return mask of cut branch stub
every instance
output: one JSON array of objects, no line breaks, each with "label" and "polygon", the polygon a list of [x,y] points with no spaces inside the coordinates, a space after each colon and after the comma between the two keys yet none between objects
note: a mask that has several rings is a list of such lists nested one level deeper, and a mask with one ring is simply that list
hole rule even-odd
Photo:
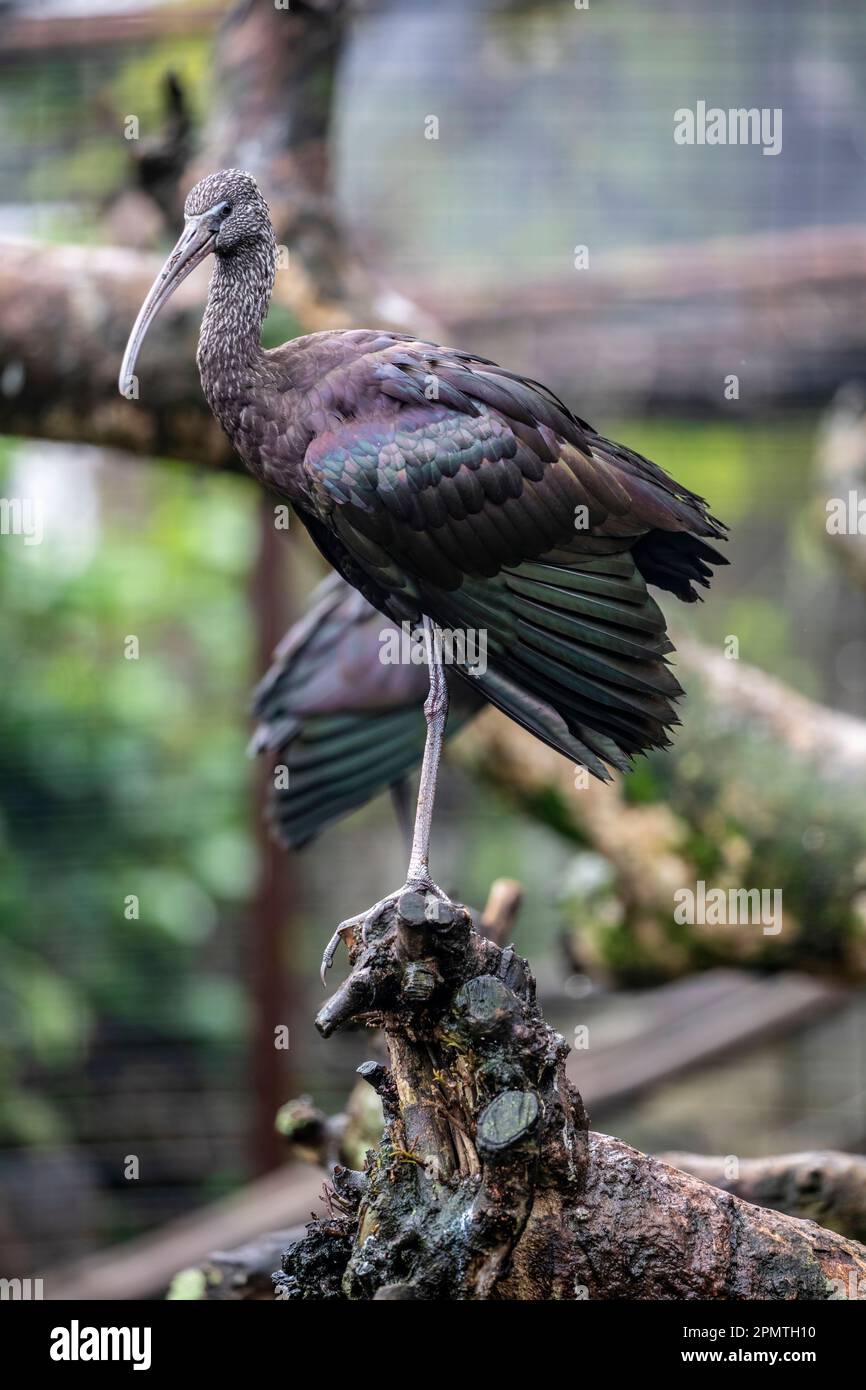
[{"label": "cut branch stub", "polygon": [[[382,1027],[389,1045],[390,1069],[368,1062],[359,1071],[384,1099],[385,1127],[380,1148],[369,1156],[362,1184],[334,1193],[342,1218],[327,1224],[343,1251],[352,1242],[342,1281],[343,1296],[358,1298],[486,1298],[506,1271],[539,1190],[553,1188],[576,1203],[584,1185],[588,1129],[582,1103],[565,1078],[566,1044],[544,1024],[536,1004],[534,980],[524,959],[475,933],[467,908],[442,901],[433,893],[412,892],[387,901],[367,921],[366,936],[357,928],[348,937],[351,973],[321,1010],[315,1023],[324,1036],[353,1021]],[[327,1252],[326,1283],[333,1290],[333,1245],[323,1241],[318,1223],[286,1254],[276,1288],[283,1298],[316,1297],[314,1271]]]}]

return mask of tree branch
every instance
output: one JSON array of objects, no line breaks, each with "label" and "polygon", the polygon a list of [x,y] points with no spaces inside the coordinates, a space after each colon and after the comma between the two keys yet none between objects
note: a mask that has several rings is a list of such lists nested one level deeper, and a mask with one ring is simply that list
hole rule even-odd
[{"label": "tree branch", "polygon": [[195,351],[201,311],[202,275],[194,274],[169,301],[152,329],[141,378],[141,395],[134,405],[119,396],[117,386],[118,367],[131,324],[161,262],[156,257],[106,248],[44,246],[21,243],[5,244],[0,262],[0,432],[127,449],[130,453],[169,456],[218,467],[239,467],[227,440],[203,401],[195,364]]},{"label": "tree branch", "polygon": [[732,1176],[729,1158],[673,1152],[661,1155],[660,1160],[755,1205],[770,1208],[798,1218],[816,1222],[834,1231],[862,1242],[866,1241],[866,1156],[832,1151],[816,1151],[791,1154],[761,1159],[739,1159]]}]

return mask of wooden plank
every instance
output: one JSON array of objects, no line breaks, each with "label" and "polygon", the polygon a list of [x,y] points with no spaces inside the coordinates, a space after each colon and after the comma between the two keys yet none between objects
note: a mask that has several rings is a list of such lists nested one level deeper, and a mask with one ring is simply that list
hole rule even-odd
[{"label": "wooden plank", "polygon": [[620,1027],[614,1034],[602,1016],[593,1023],[591,1008],[588,1017],[589,1046],[573,1050],[568,1060],[568,1072],[595,1119],[599,1112],[724,1055],[729,1055],[767,1038],[783,1035],[836,1008],[847,991],[833,983],[793,972],[760,978],[743,972],[721,970],[679,981],[634,998],[635,1026]]},{"label": "wooden plank", "polygon": [[230,1250],[251,1241],[265,1233],[292,1227],[308,1221],[312,1212],[321,1212],[322,1171],[301,1163],[287,1165],[259,1179],[229,1197],[202,1208],[147,1235],[64,1266],[44,1271],[44,1298],[52,1300],[135,1300],[162,1295],[178,1271],[201,1264],[214,1249]]}]

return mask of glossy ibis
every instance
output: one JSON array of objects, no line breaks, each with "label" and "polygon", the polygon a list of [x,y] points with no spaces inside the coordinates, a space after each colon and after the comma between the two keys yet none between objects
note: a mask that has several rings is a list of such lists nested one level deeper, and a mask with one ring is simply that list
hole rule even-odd
[{"label": "glossy ibis", "polygon": [[[725,531],[702,500],[644,457],[601,436],[546,387],[477,356],[379,329],[318,332],[266,351],[259,342],[275,276],[275,238],[266,203],[250,174],[228,169],[203,179],[186,198],[184,230],[141,307],[124,355],[118,387],[126,397],[145,330],[180,282],[211,253],[215,259],[197,354],[203,393],[241,458],[259,481],[292,503],[324,557],[376,609],[395,622],[421,625],[429,648],[429,692],[424,706],[427,728],[406,889],[421,888],[446,897],[430,878],[428,859],[433,800],[448,703],[439,633],[483,635],[487,668],[472,678],[474,690],[551,746],[604,780],[642,750],[666,745],[681,690],[665,659],[673,648],[648,583],[691,603],[723,557],[705,538],[720,539]],[[371,922],[388,898],[369,913],[341,924],[340,932]],[[339,931],[325,953],[329,965]]]}]

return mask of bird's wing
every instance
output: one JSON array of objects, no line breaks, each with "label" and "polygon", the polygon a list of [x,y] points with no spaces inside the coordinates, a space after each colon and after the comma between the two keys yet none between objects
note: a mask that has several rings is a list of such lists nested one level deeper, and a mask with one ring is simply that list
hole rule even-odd
[{"label": "bird's wing", "polygon": [[[708,514],[705,500],[678,484],[653,462],[598,435],[543,386],[467,354],[385,337],[386,345],[334,370],[316,392],[330,407],[306,452],[304,467],[315,513],[355,552],[369,551],[369,564],[382,565],[381,549],[410,572],[446,588],[457,587],[465,575],[493,576],[502,567],[564,548],[580,555],[610,553],[656,529],[665,535],[721,538],[724,528]],[[723,559],[705,546],[701,552],[715,564]]]},{"label": "bird's wing", "polygon": [[348,578],[363,574],[376,605],[396,617],[426,612],[441,626],[484,633],[489,669],[478,681],[486,696],[550,744],[605,776],[604,761],[623,767],[631,752],[666,742],[665,729],[676,719],[670,702],[680,691],[663,658],[670,649],[662,614],[646,591],[639,546],[658,582],[689,599],[722,557],[700,537],[720,537],[723,531],[701,499],[675,483],[656,465],[599,437],[542,387],[477,359],[411,344],[398,344],[364,364],[379,390],[365,410],[317,434],[306,451],[305,466],[311,509],[335,546]]},{"label": "bird's wing", "polygon": [[[275,778],[268,813],[277,837],[287,846],[299,847],[315,837],[325,826],[361,806],[408,774],[421,760],[427,730],[421,707],[430,681],[424,664],[388,664],[380,661],[383,633],[395,634],[392,624],[335,574],[318,589],[306,614],[292,627],[276,651],[273,664],[253,695],[253,711],[258,720],[251,751],[268,754],[285,774]],[[455,684],[448,734],[456,732],[482,704],[481,695],[462,681]]]}]

